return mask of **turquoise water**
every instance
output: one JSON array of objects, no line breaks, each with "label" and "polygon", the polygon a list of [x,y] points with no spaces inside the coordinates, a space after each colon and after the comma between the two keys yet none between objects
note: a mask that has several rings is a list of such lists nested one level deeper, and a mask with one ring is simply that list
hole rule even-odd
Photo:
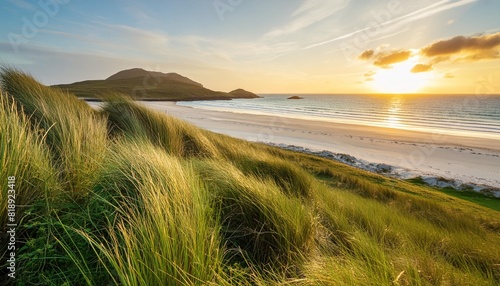
[{"label": "turquoise water", "polygon": [[178,102],[179,105],[205,109],[226,111],[238,113],[269,115],[352,124],[356,124],[422,131],[437,133],[500,139],[500,96],[486,95],[348,95],[336,94],[328,95],[300,94],[301,100],[286,99],[294,94],[267,95],[262,93],[263,98],[255,99],[239,99],[227,101],[206,101]]}]

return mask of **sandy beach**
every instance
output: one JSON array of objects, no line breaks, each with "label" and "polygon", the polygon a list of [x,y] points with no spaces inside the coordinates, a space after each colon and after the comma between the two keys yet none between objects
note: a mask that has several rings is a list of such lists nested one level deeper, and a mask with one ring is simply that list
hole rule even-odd
[{"label": "sandy beach", "polygon": [[432,177],[441,177],[458,181],[464,183],[471,183],[500,188],[500,144],[499,140],[444,135],[376,127],[307,120],[261,115],[255,115],[199,109],[179,106],[172,102],[147,102],[146,105],[152,108],[183,119],[200,127],[216,132],[251,141],[300,146],[315,151],[325,150],[330,152],[348,154],[368,163],[383,164],[391,165],[402,178],[412,177],[418,175]]}]

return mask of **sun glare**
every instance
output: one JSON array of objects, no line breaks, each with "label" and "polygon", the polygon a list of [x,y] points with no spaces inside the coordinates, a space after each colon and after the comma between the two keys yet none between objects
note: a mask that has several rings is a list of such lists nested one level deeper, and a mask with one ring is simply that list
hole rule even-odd
[{"label": "sun glare", "polygon": [[374,90],[381,93],[418,93],[429,84],[429,82],[432,77],[432,71],[428,72],[412,73],[411,70],[418,62],[418,58],[414,57],[405,62],[392,65],[390,68],[378,70],[373,76],[373,79],[370,83]]}]

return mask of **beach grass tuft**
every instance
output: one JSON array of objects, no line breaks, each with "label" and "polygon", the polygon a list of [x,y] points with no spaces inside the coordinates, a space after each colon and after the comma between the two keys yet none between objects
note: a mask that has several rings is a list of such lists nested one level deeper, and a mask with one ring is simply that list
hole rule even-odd
[{"label": "beach grass tuft", "polygon": [[149,109],[127,98],[110,95],[106,104],[103,109],[103,113],[107,116],[110,127],[114,134],[122,135],[131,138],[136,138],[148,140],[157,146],[161,147],[171,154],[184,157],[195,156],[203,156],[210,157],[217,156],[218,152],[214,145],[205,136],[202,131],[188,123],[175,118]]},{"label": "beach grass tuft", "polygon": [[1,75],[2,88],[7,95],[14,100],[19,109],[30,119],[32,132],[44,133],[43,139],[51,152],[52,160],[59,172],[60,181],[65,184],[64,189],[68,191],[68,194],[76,198],[86,196],[95,182],[98,171],[107,143],[107,134],[106,119],[92,109],[84,102],[71,95],[55,89],[44,86],[38,82],[29,75],[13,69],[3,69]]}]

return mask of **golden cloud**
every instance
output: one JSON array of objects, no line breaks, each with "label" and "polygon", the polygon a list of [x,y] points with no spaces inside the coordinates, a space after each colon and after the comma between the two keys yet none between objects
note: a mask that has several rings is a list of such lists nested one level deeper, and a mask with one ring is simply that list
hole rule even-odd
[{"label": "golden cloud", "polygon": [[393,51],[384,53],[380,53],[377,55],[377,59],[374,63],[374,65],[381,67],[386,68],[390,67],[390,65],[408,60],[411,54],[411,51],[407,50],[402,50],[398,51]]},{"label": "golden cloud", "polygon": [[432,70],[432,64],[416,64],[411,70],[412,73],[417,73],[426,72]]},{"label": "golden cloud", "polygon": [[376,66],[384,68],[389,68],[393,64],[405,61],[410,57],[412,51],[406,50],[399,50],[387,51],[376,53],[372,50],[366,50],[360,54],[358,58],[365,60],[374,59],[376,60],[372,63]]},{"label": "golden cloud", "polygon": [[374,55],[374,51],[370,49],[371,50],[367,50],[363,52],[359,55],[359,58],[363,60],[367,60],[371,58]]},{"label": "golden cloud", "polygon": [[500,49],[500,31],[498,33],[467,37],[463,36],[457,36],[447,40],[442,40],[431,44],[421,49],[421,54],[428,57],[437,57],[458,55],[462,59],[473,61],[489,58],[496,58],[500,57],[499,47]]},{"label": "golden cloud", "polygon": [[363,75],[366,77],[371,77],[376,74],[375,72],[371,71],[368,72]]},{"label": "golden cloud", "polygon": [[[439,63],[444,62],[454,63],[464,61],[472,62],[487,59],[500,59],[500,32],[489,34],[485,34],[473,36],[458,36],[445,40],[436,41],[420,49],[419,53],[420,57],[424,57],[428,58],[428,64],[416,64],[410,71],[413,73],[418,73],[427,72],[433,69],[433,67]],[[368,48],[359,55],[359,59],[373,61],[373,65],[382,68],[389,68],[394,64],[406,61],[412,56],[412,51],[404,49],[378,52]],[[372,70],[364,74],[365,81],[370,81],[375,73]],[[446,78],[452,78],[455,76],[448,73],[443,76]]]}]

